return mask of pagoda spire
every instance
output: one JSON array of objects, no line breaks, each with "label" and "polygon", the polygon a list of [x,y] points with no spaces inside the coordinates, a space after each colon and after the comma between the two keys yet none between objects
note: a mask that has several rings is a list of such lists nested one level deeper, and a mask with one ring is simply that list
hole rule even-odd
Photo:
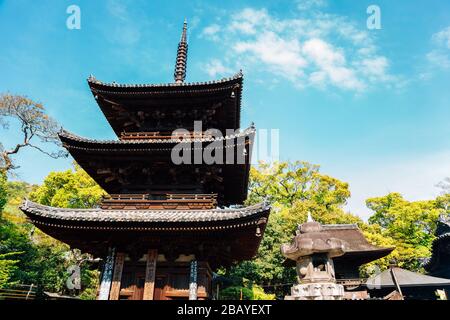
[{"label": "pagoda spire", "polygon": [[187,21],[185,18],[184,22],[183,29],[180,41],[178,45],[177,55],[175,68],[174,75],[174,79],[176,83],[180,83],[184,82],[186,76],[187,56],[188,47],[187,40]]}]

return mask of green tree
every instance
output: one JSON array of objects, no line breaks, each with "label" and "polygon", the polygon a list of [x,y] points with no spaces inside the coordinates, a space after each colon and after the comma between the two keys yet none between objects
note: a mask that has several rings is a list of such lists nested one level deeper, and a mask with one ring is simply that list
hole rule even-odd
[{"label": "green tree", "polygon": [[6,186],[7,192],[7,203],[3,211],[3,217],[8,220],[15,223],[22,224],[26,221],[26,217],[23,213],[19,208],[19,206],[23,201],[36,186],[37,185],[32,185],[22,181],[8,181]]},{"label": "green tree", "polygon": [[0,289],[4,288],[12,284],[11,279],[12,275],[13,275],[17,268],[16,264],[20,261],[18,260],[14,260],[10,258],[21,253],[13,252],[12,253],[0,254]]},{"label": "green tree", "polygon": [[103,196],[107,194],[103,190],[79,165],[75,164],[74,166],[74,170],[69,170],[62,172],[51,172],[45,179],[42,185],[29,195],[32,200],[45,205],[64,208],[91,208],[98,204]]},{"label": "green tree", "polygon": [[[9,281],[25,284],[33,284],[39,287],[40,293],[44,291],[57,292],[63,294],[79,295],[82,299],[91,299],[95,298],[98,283],[99,273],[90,256],[77,253],[66,245],[46,235],[25,220],[22,213],[16,208],[22,199],[29,196],[35,201],[48,205],[63,207],[86,208],[96,206],[104,192],[78,165],[74,170],[68,170],[64,172],[53,172],[49,174],[42,185],[38,187],[22,182],[7,182],[8,200],[3,219],[0,219],[0,254],[6,254],[14,252],[22,252],[15,259],[15,263],[9,270]],[[79,265],[81,270],[81,291],[72,291],[67,289],[66,282],[69,275],[67,271],[70,265]]]},{"label": "green tree", "polygon": [[331,208],[332,207],[341,207],[346,201],[350,195],[348,184],[326,175],[321,174],[319,171],[320,167],[306,162],[297,161],[295,162],[278,162],[271,164],[261,163],[258,168],[252,167],[249,187],[250,191],[248,203],[256,203],[266,199],[273,205],[280,205],[288,207],[292,206],[296,201],[308,201],[319,207]]},{"label": "green tree", "polygon": [[222,300],[253,300],[254,296],[253,295],[253,291],[250,289],[243,286],[231,286],[220,291],[219,294],[219,299]]},{"label": "green tree", "polygon": [[374,213],[369,220],[370,224],[379,226],[382,235],[393,239],[396,245],[396,252],[390,257],[395,259],[398,265],[411,270],[421,270],[421,259],[429,257],[430,253],[431,245],[435,237],[434,234],[438,218],[441,214],[448,213],[449,194],[443,195],[434,200],[418,201],[411,202],[406,200],[398,193],[391,193],[385,196],[367,199],[366,204]]},{"label": "green tree", "polygon": [[272,212],[256,257],[251,261],[245,261],[233,266],[226,271],[225,275],[231,277],[239,277],[246,278],[268,287],[279,296],[283,296],[283,288],[295,281],[296,275],[294,268],[284,267],[285,260],[280,251],[281,244],[290,242],[298,225],[306,220],[309,211],[317,221],[324,223],[353,223],[364,225],[363,221],[359,218],[346,212],[342,209],[350,195],[348,184],[332,177],[322,174],[319,166],[297,161],[292,163],[285,162],[269,164],[263,163],[257,168],[252,167],[250,178],[250,190],[248,204],[256,203],[267,199],[272,205]]}]

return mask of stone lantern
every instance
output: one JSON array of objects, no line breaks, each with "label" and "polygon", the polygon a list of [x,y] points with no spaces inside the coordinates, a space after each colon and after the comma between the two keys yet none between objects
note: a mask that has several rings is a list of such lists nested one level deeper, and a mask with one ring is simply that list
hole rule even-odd
[{"label": "stone lantern", "polygon": [[312,219],[311,215],[308,213],[308,221],[299,226],[295,236],[291,244],[283,244],[281,247],[282,254],[287,258],[295,261],[298,281],[298,283],[291,288],[291,295],[285,297],[286,300],[342,300],[344,295],[344,287],[336,283],[333,258],[343,255],[346,251],[346,242],[336,238],[330,237],[326,232],[322,232],[322,225]]}]

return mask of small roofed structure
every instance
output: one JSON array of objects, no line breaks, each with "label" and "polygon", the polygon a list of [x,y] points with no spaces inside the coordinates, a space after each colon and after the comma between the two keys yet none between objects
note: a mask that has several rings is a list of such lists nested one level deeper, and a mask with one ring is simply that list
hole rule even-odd
[{"label": "small roofed structure", "polygon": [[450,288],[450,280],[442,278],[434,277],[410,271],[397,267],[390,267],[390,268],[370,278],[366,281],[365,286],[369,292],[371,297],[385,297],[395,290],[396,290],[406,299],[437,299],[436,290],[445,290],[448,296]]},{"label": "small roofed structure", "polygon": [[432,248],[432,255],[430,259],[425,263],[424,267],[428,272],[432,276],[440,277],[450,279],[450,214],[445,216],[441,216],[437,224],[436,235],[437,238],[433,241]]},{"label": "small roofed structure", "polygon": [[320,223],[313,221],[310,215],[308,215],[308,221],[298,227],[296,235],[290,244],[282,244],[281,251],[284,256],[296,263],[296,269],[298,277],[298,283],[291,288],[291,295],[284,298],[287,300],[342,300],[344,296],[344,287],[336,283],[333,261],[333,258],[341,256],[345,253],[345,249],[346,245],[344,241],[333,237],[328,237],[327,233],[322,233],[322,226]]},{"label": "small roofed structure", "polygon": [[[345,249],[343,255],[333,257],[336,279],[359,279],[359,267],[362,265],[386,256],[391,253],[394,249],[393,247],[381,247],[370,244],[356,224],[321,224],[320,232],[319,230],[316,235],[309,235],[322,239],[338,239],[345,244]],[[284,261],[286,266],[294,266],[293,260]]]}]

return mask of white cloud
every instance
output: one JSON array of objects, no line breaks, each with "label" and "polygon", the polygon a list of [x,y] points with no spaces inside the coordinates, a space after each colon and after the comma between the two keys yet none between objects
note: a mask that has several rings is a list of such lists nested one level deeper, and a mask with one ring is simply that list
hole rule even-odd
[{"label": "white cloud", "polygon": [[364,84],[356,78],[355,72],[351,69],[345,66],[346,64],[346,60],[342,50],[335,48],[330,44],[320,39],[310,39],[305,42],[303,46],[303,53],[309,60],[315,64],[319,71],[314,72],[310,78],[315,83],[321,83],[328,81],[334,85],[346,89],[362,90],[364,88]]},{"label": "white cloud", "polygon": [[115,29],[113,33],[109,30],[108,34],[111,40],[119,43],[125,45],[131,45],[135,44],[139,41],[141,37],[141,33],[139,28],[135,22],[130,16],[127,4],[130,5],[127,1],[109,0],[107,3],[107,9],[110,14],[118,21],[115,25]]},{"label": "white cloud", "polygon": [[213,24],[203,29],[203,30],[200,35],[200,36],[214,41],[218,41],[219,39],[219,37],[217,35],[217,34],[220,30],[220,26],[217,24]]},{"label": "white cloud", "polygon": [[213,59],[205,65],[206,71],[211,77],[222,76],[229,74],[233,72],[232,70],[224,66],[221,61],[217,60],[218,59]]},{"label": "white cloud", "polygon": [[310,9],[323,7],[327,5],[327,2],[324,0],[297,0],[297,8],[300,10],[308,10]]},{"label": "white cloud", "polygon": [[238,42],[234,47],[235,51],[240,54],[251,54],[256,57],[269,67],[273,72],[287,77],[293,81],[298,77],[301,77],[303,74],[302,70],[306,64],[305,60],[301,55],[301,46],[297,39],[283,39],[273,32],[269,31],[263,33],[253,40],[249,41]]},{"label": "white cloud", "polygon": [[[245,8],[241,11],[231,15],[231,18],[220,26],[216,24],[208,26],[203,30],[203,34],[214,34],[213,40],[232,50],[226,51],[226,60],[235,62],[235,65],[227,65],[228,68],[239,69],[244,66],[256,72],[269,72],[278,77],[287,79],[297,87],[313,86],[318,88],[335,87],[345,90],[361,92],[375,83],[392,81],[395,77],[389,74],[389,62],[387,58],[377,53],[377,49],[371,35],[364,29],[359,29],[345,17],[318,12],[307,11],[299,13],[297,18],[289,19],[280,19],[271,15],[264,9]],[[304,6],[308,1],[301,2]]]},{"label": "white cloud", "polygon": [[429,52],[426,57],[427,57],[428,61],[432,63],[434,65],[443,68],[450,68],[450,59],[449,54],[442,52],[438,50],[432,50],[434,51]]},{"label": "white cloud", "polygon": [[447,69],[450,68],[450,26],[432,35],[432,41],[435,47],[429,52],[428,52],[426,56],[428,61],[434,66]]},{"label": "white cloud", "polygon": [[432,37],[432,39],[438,46],[447,47],[447,49],[450,49],[450,26],[444,29],[439,32],[435,33]]}]

